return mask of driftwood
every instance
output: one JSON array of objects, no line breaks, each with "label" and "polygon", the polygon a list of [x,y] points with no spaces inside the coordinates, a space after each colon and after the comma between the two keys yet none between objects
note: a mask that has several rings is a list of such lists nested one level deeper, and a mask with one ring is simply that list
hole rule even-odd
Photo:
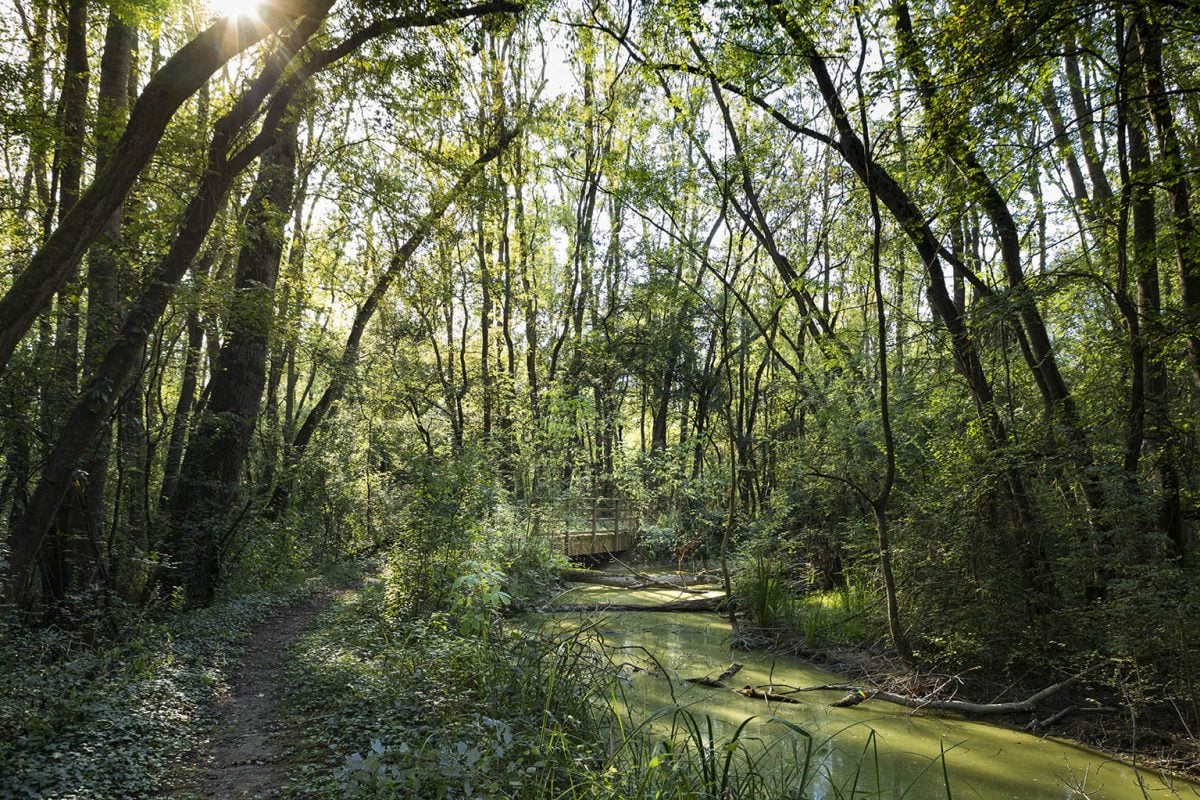
[{"label": "driftwood", "polygon": [[1074,705],[1069,705],[1048,717],[1040,720],[1035,717],[1022,729],[1027,732],[1035,732],[1048,727],[1058,722],[1068,716],[1075,713],[1119,713],[1120,709],[1104,706],[1088,706],[1082,707]]},{"label": "driftwood", "polygon": [[[881,690],[866,689],[850,684],[827,684],[798,688],[790,688],[785,692],[764,691],[747,686],[737,692],[746,696],[787,703],[799,703],[790,695],[814,691],[846,691],[850,693],[829,705],[833,707],[852,707],[874,698],[919,710],[926,709],[951,711],[965,715],[979,716],[1026,713],[1035,711],[1039,703],[1074,684],[1088,673],[1089,669],[1039,691],[1020,701],[996,703],[978,703],[956,700],[938,700],[897,694]],[[1105,707],[1078,707],[1072,706],[1044,720],[1034,720],[1027,729],[1049,726],[1071,712],[1095,711],[1100,712],[1113,710]]]},{"label": "driftwood", "polygon": [[541,610],[549,612],[599,612],[622,611],[651,612],[709,612],[719,610],[720,604],[725,601],[725,597],[712,597],[671,601],[655,604],[598,603],[594,604],[567,604],[546,606]]},{"label": "driftwood", "polygon": [[920,710],[925,709],[951,711],[967,715],[983,716],[1032,712],[1044,700],[1076,683],[1090,670],[1086,670],[1039,691],[1020,701],[993,703],[976,703],[958,700],[936,700],[931,698],[907,696],[881,690],[868,690],[849,684],[829,684],[790,690],[788,694],[810,691],[831,690],[844,690],[852,693],[832,704],[837,707],[850,707],[871,699],[877,699]]},{"label": "driftwood", "polygon": [[982,716],[1032,712],[1044,700],[1076,683],[1085,673],[1080,673],[1039,691],[1020,701],[993,703],[978,703],[956,700],[937,700],[899,695],[883,691],[874,691],[871,697],[917,709],[929,709],[951,711],[967,715]]},{"label": "driftwood", "polygon": [[839,708],[852,707],[858,705],[870,698],[872,695],[862,688],[857,688],[839,700],[831,703],[831,707],[841,707]]},{"label": "driftwood", "polygon": [[734,662],[716,678],[706,676],[690,678],[685,678],[685,682],[716,688],[726,688],[722,682],[733,676],[742,669],[742,665]]},{"label": "driftwood", "polygon": [[769,691],[760,690],[747,685],[742,688],[734,691],[737,693],[749,698],[762,699],[771,702],[775,702],[789,704],[800,704],[804,702],[786,694],[782,694]]}]

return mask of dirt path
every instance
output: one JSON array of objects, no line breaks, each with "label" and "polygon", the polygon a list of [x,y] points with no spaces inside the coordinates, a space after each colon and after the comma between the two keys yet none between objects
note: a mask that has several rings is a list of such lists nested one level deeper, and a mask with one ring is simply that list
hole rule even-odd
[{"label": "dirt path", "polygon": [[196,771],[190,796],[218,800],[267,797],[286,782],[289,772],[281,760],[286,749],[287,731],[283,718],[279,680],[284,649],[313,624],[316,616],[330,604],[336,594],[327,591],[302,604],[286,608],[251,631],[228,692],[217,700],[217,722],[206,760]]}]

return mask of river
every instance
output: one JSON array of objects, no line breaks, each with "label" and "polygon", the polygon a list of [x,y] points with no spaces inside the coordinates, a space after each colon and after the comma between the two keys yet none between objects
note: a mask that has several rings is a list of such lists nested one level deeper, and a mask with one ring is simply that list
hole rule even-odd
[{"label": "river", "polygon": [[[874,699],[852,708],[830,708],[846,691],[817,691],[796,694],[802,704],[767,703],[729,690],[687,683],[683,678],[719,675],[733,660],[744,666],[728,683],[731,687],[772,685],[778,689],[844,683],[845,679],[795,659],[730,649],[730,625],[726,619],[707,613],[617,611],[602,613],[597,625],[606,646],[621,656],[617,660],[645,666],[649,671],[625,670],[626,704],[636,718],[676,704],[700,717],[711,716],[717,737],[730,737],[747,718],[756,717],[741,734],[783,753],[793,752],[785,739],[803,740],[775,718],[800,726],[812,736],[811,763],[817,774],[806,790],[812,800],[855,797],[902,798],[986,798],[990,800],[1143,800],[1150,798],[1200,798],[1200,786],[1135,767],[1070,742],[934,712],[918,712]],[[628,590],[581,584],[556,599],[555,603],[654,603],[695,597],[671,590]],[[573,628],[598,614],[556,613],[543,619],[556,628]]]}]

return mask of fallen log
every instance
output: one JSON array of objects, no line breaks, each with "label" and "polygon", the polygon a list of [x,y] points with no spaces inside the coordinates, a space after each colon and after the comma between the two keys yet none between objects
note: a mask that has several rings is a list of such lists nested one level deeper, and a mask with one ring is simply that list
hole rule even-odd
[{"label": "fallen log", "polygon": [[725,601],[725,597],[713,597],[671,601],[655,604],[598,603],[592,604],[566,604],[545,606],[539,610],[545,612],[598,612],[621,611],[654,612],[710,612],[719,610],[721,604]]},{"label": "fallen log", "polygon": [[760,690],[747,685],[742,688],[734,691],[748,698],[761,699],[771,702],[775,702],[789,704],[801,704],[803,701],[790,696],[769,691]]},{"label": "fallen log", "polygon": [[1049,727],[1074,713],[1120,713],[1120,709],[1106,706],[1091,706],[1081,707],[1074,705],[1069,705],[1041,721],[1035,717],[1022,729],[1027,732],[1036,732]]},{"label": "fallen log", "polygon": [[678,589],[685,589],[692,586],[714,584],[712,580],[706,576],[685,574],[660,576],[656,577],[647,575],[613,575],[592,570],[572,570],[565,570],[562,574],[565,579],[574,582],[585,583],[631,589],[661,588]]},{"label": "fallen log", "polygon": [[919,710],[926,709],[950,711],[966,715],[983,716],[1032,712],[1044,700],[1074,684],[1091,670],[1086,670],[1045,688],[1020,701],[993,703],[977,703],[952,699],[942,700],[896,694],[882,690],[865,690],[846,685],[827,685],[798,689],[793,691],[811,691],[827,689],[848,689],[858,698],[856,702],[845,702],[852,699],[848,696],[832,704],[838,707],[850,707],[871,699],[877,699]]},{"label": "fallen log", "polygon": [[855,688],[848,694],[839,700],[831,703],[831,707],[836,707],[843,708],[856,706],[869,699],[873,695],[861,688]]},{"label": "fallen log", "polygon": [[716,678],[706,676],[690,678],[684,678],[685,682],[716,688],[726,688],[722,682],[733,676],[742,669],[742,665],[734,662]]},{"label": "fallen log", "polygon": [[687,682],[713,688],[727,688],[719,680],[706,676],[699,677],[685,678],[685,682]]},{"label": "fallen log", "polygon": [[720,681],[724,681],[738,673],[742,668],[741,664],[734,662],[727,669],[720,674],[716,680]]}]

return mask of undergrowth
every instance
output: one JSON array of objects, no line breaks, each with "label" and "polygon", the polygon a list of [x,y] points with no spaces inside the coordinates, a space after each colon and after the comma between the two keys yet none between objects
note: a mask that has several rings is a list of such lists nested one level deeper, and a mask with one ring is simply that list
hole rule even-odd
[{"label": "undergrowth", "polygon": [[206,706],[224,684],[228,665],[245,633],[274,609],[290,604],[314,590],[314,582],[284,592],[244,596],[204,610],[182,613],[158,622],[143,620],[120,640],[105,639],[84,625],[68,631],[55,627],[31,630],[5,618],[0,625],[0,798],[143,798],[173,788],[181,768],[194,762],[212,724]]},{"label": "undergrowth", "polygon": [[800,594],[793,593],[785,582],[781,564],[762,555],[757,555],[745,561],[735,573],[734,590],[747,621],[756,628],[773,629],[803,640],[810,645],[823,644],[856,645],[871,637],[878,625],[879,597],[869,583],[855,576],[848,576],[843,586],[825,590],[810,590]]},{"label": "undergrowth", "polygon": [[[586,623],[571,632],[549,633],[495,618],[481,629],[480,602],[503,603],[486,587],[499,584],[486,569],[483,577],[458,581],[454,591],[484,600],[451,603],[447,611],[419,617],[396,613],[396,576],[385,571],[383,579],[342,597],[290,651],[286,679],[291,721],[302,736],[291,755],[294,778],[282,795],[289,798],[497,798],[561,800],[784,798],[837,797],[823,764],[830,743],[817,741],[794,723],[769,717],[748,719],[730,734],[720,734],[710,717],[673,703],[649,712],[627,712],[623,669],[612,660],[596,627]],[[781,734],[767,744],[751,732],[751,722],[778,725]]]}]

